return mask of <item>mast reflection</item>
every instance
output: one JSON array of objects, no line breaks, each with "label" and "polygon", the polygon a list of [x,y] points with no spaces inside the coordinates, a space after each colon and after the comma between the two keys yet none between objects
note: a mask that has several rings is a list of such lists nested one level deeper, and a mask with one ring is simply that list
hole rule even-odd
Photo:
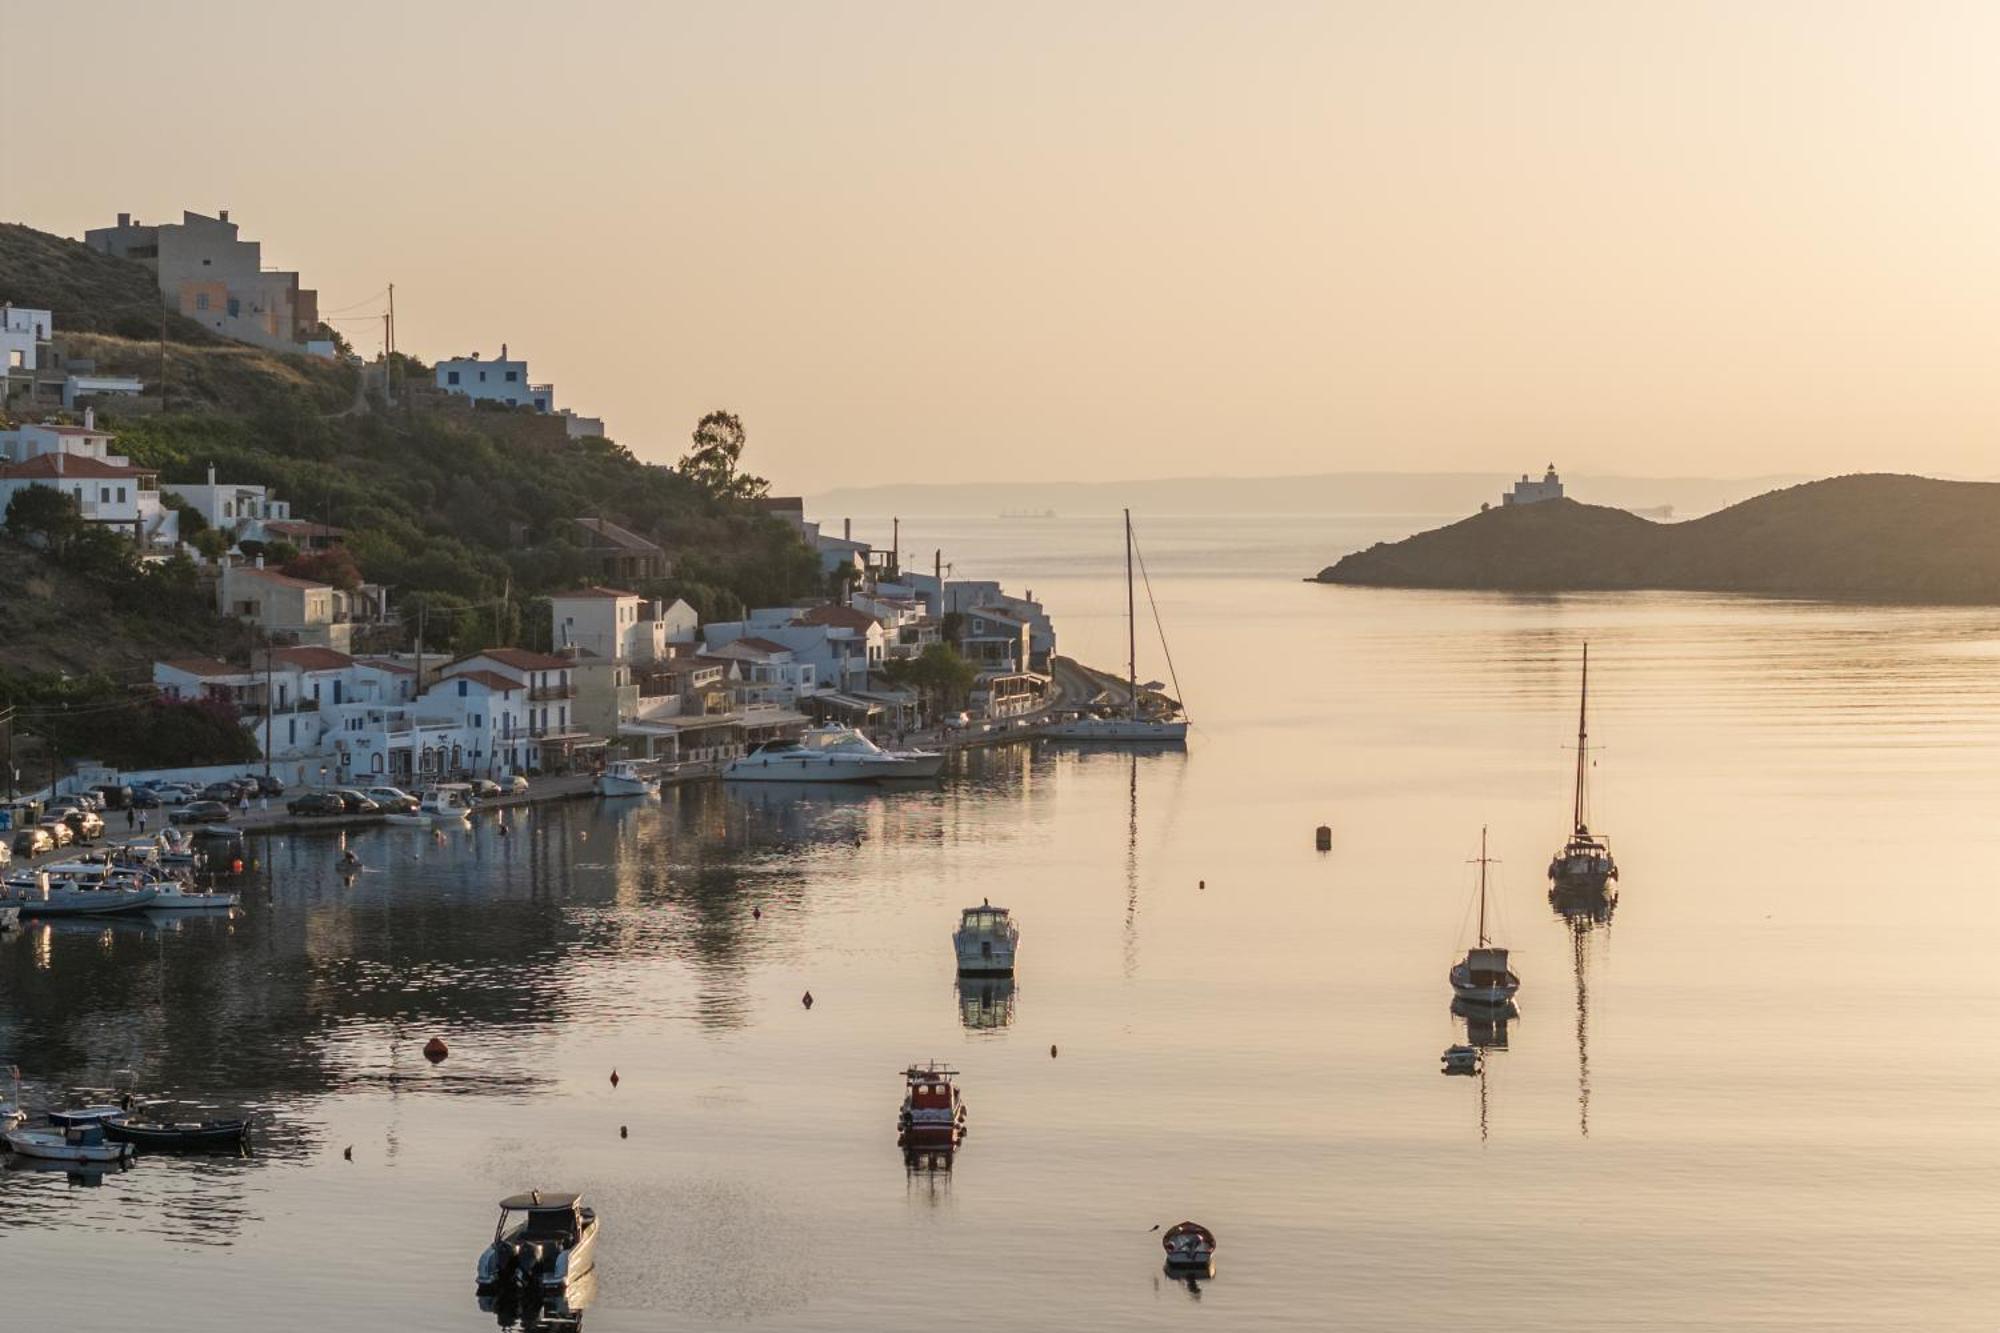
[{"label": "mast reflection", "polygon": [[1553,911],[1566,925],[1570,938],[1576,1009],[1575,1030],[1578,1060],[1577,1093],[1580,1136],[1589,1137],[1590,1084],[1589,1077],[1589,961],[1591,936],[1600,930],[1608,934],[1617,901],[1617,887],[1608,884],[1601,889],[1556,887],[1550,890],[1549,899]]}]

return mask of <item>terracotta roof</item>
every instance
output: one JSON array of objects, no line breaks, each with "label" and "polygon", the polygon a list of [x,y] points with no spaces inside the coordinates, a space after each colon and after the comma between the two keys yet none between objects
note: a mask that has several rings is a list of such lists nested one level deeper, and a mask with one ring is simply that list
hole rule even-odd
[{"label": "terracotta roof", "polygon": [[754,636],[741,637],[735,641],[739,645],[765,652],[791,652],[792,650],[784,645],[765,638]]},{"label": "terracotta roof", "polygon": [[42,479],[59,477],[82,479],[136,479],[143,476],[157,476],[157,469],[114,465],[95,458],[78,455],[45,453],[21,462],[0,466],[0,479]]},{"label": "terracotta roof", "polygon": [[354,664],[355,658],[327,647],[306,645],[276,649],[272,655],[275,661],[307,671],[342,669]]},{"label": "terracotta roof", "polygon": [[589,517],[580,517],[573,520],[578,526],[603,539],[603,543],[629,550],[650,553],[662,553],[662,548],[644,537],[605,519]]},{"label": "terracotta roof", "polygon": [[270,569],[258,568],[252,565],[231,566],[231,574],[251,576],[285,586],[303,589],[331,589],[329,584],[292,577]]},{"label": "terracotta roof", "polygon": [[409,675],[416,675],[415,668],[386,659],[378,658],[359,658],[355,661],[360,665],[398,674]]},{"label": "terracotta roof", "polygon": [[213,658],[203,657],[186,658],[165,660],[157,664],[201,678],[208,678],[250,674],[251,667],[232,665]]},{"label": "terracotta roof", "polygon": [[487,648],[458,660],[463,661],[485,658],[519,670],[535,671],[565,669],[571,664],[562,658],[518,648]]},{"label": "terracotta roof", "polygon": [[587,598],[638,598],[638,593],[594,585],[550,595],[552,600]]},{"label": "terracotta roof", "polygon": [[466,680],[483,685],[491,689],[506,692],[525,688],[521,682],[488,670],[474,670],[453,673],[444,679],[453,680]]},{"label": "terracotta roof", "polygon": [[792,623],[796,625],[821,626],[862,630],[877,626],[879,622],[873,617],[851,607],[827,605],[811,608],[795,617]]}]

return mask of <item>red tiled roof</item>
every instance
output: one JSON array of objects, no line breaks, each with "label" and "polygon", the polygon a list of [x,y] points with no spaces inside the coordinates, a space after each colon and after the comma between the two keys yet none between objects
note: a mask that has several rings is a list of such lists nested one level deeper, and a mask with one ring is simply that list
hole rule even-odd
[{"label": "red tiled roof", "polygon": [[274,651],[272,655],[275,661],[307,671],[343,669],[354,664],[355,659],[348,655],[324,646],[307,645],[283,648]]},{"label": "red tiled roof", "polygon": [[414,667],[400,664],[386,659],[374,658],[356,658],[356,664],[393,673],[407,675],[412,675],[416,674]]},{"label": "red tiled roof", "polygon": [[562,658],[518,648],[505,647],[485,649],[468,655],[459,661],[468,661],[480,658],[488,659],[517,670],[530,671],[557,670],[569,667],[570,663]]},{"label": "red tiled roof", "polygon": [[160,665],[201,678],[250,674],[251,667],[233,665],[209,657],[194,657],[161,661]]},{"label": "red tiled roof", "polygon": [[551,594],[551,600],[586,598],[638,598],[638,593],[594,585],[559,593]]},{"label": "red tiled roof", "polygon": [[498,673],[486,670],[473,670],[453,673],[445,679],[470,681],[503,692],[526,688],[521,683]]},{"label": "red tiled roof", "polygon": [[743,646],[766,652],[788,652],[793,651],[781,643],[755,636],[745,636],[734,641]]},{"label": "red tiled roof", "polygon": [[810,608],[793,619],[793,625],[821,626],[865,630],[879,624],[875,618],[851,607],[827,605]]},{"label": "red tiled roof", "polygon": [[0,479],[46,479],[58,477],[84,479],[137,479],[143,476],[157,476],[157,469],[114,465],[95,458],[77,455],[44,453],[19,463],[0,465]]}]

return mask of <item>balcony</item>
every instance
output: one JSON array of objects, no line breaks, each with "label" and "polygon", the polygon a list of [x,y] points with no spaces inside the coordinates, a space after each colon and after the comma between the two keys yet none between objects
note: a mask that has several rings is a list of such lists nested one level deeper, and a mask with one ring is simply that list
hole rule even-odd
[{"label": "balcony", "polygon": [[567,700],[574,697],[574,687],[569,685],[532,687],[528,690],[527,697],[530,702]]}]

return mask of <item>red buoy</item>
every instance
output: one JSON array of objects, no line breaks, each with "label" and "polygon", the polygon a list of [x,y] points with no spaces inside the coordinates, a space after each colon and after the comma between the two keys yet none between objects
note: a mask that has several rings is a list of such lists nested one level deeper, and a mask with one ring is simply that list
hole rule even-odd
[{"label": "red buoy", "polygon": [[449,1049],[446,1043],[440,1038],[434,1036],[428,1040],[423,1049],[423,1054],[428,1061],[434,1064],[440,1063],[446,1059],[449,1053]]}]

